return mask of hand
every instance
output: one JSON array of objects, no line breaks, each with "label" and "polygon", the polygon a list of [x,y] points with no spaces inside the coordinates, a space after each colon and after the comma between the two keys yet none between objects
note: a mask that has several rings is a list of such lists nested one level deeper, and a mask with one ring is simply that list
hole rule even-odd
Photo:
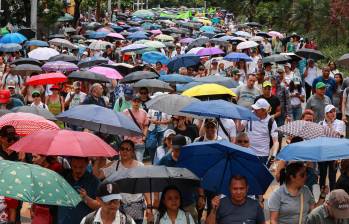
[{"label": "hand", "polygon": [[292,119],[290,119],[292,118],[287,115],[285,119],[285,123],[287,123],[291,122]]},{"label": "hand", "polygon": [[342,116],[342,121],[345,121],[343,122],[348,123],[347,117],[346,116]]},{"label": "hand", "polygon": [[215,210],[216,209],[219,207],[220,203],[220,196],[215,196],[211,201],[212,206]]},{"label": "hand", "polygon": [[329,187],[326,185],[321,188],[321,192],[320,197],[325,197],[329,192]]},{"label": "hand", "polygon": [[146,214],[147,222],[153,222],[154,220],[154,216],[152,210],[153,209],[147,208],[146,210]]},{"label": "hand", "polygon": [[204,209],[205,208],[205,204],[206,204],[205,198],[200,196],[197,201],[197,208],[200,209]]},{"label": "hand", "polygon": [[87,197],[87,191],[83,188],[79,188],[77,191],[79,192],[80,196],[83,200]]}]

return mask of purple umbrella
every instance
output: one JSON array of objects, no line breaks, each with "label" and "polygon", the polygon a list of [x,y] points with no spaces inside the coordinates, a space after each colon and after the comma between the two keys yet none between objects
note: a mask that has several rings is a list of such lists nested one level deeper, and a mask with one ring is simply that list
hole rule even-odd
[{"label": "purple umbrella", "polygon": [[88,71],[96,73],[104,76],[111,79],[116,79],[118,80],[123,79],[123,76],[116,70],[112,68],[107,67],[95,66],[97,67],[93,67],[90,69]]},{"label": "purple umbrella", "polygon": [[43,65],[42,68],[45,72],[55,72],[59,71],[64,72],[68,72],[75,71],[79,69],[79,67],[73,63],[64,61],[51,61],[53,62],[48,62]]},{"label": "purple umbrella", "polygon": [[179,42],[184,44],[188,44],[192,42],[194,39],[192,38],[183,38],[185,39],[181,39]]},{"label": "purple umbrella", "polygon": [[208,48],[204,48],[198,51],[197,54],[199,56],[208,56],[215,55],[224,54],[224,53],[221,49],[214,47],[210,47]]},{"label": "purple umbrella", "polygon": [[121,52],[130,52],[134,51],[141,50],[148,48],[148,46],[143,44],[131,44],[129,45],[128,45],[124,47],[121,48]]}]

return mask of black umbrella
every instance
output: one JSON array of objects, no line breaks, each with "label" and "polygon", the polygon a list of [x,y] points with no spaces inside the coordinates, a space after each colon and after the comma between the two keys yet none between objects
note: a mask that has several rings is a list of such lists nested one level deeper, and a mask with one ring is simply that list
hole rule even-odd
[{"label": "black umbrella", "polygon": [[295,52],[298,55],[305,58],[309,59],[318,60],[323,59],[326,57],[322,54],[323,53],[317,50],[305,48],[303,48]]},{"label": "black umbrella", "polygon": [[19,112],[30,113],[38,115],[43,117],[48,120],[55,121],[57,120],[53,114],[49,111],[46,109],[36,107],[28,106],[19,106],[21,107],[16,107],[11,110],[14,112]]},{"label": "black umbrella", "polygon": [[72,55],[62,54],[58,55],[57,55],[50,58],[49,59],[48,61],[50,62],[55,61],[61,61],[70,62],[76,64],[77,64],[78,60],[78,58]]},{"label": "black umbrella", "polygon": [[33,73],[41,73],[42,71],[41,67],[37,65],[29,64],[18,64],[20,65],[16,65],[16,67],[11,70],[12,74],[17,75],[24,76],[28,76],[32,74]]},{"label": "black umbrella", "polygon": [[30,58],[19,58],[21,59],[17,59],[10,64],[14,64],[17,65],[24,64],[29,64],[41,66],[43,64],[38,60]]},{"label": "black umbrella", "polygon": [[26,36],[28,40],[34,38],[35,38],[36,32],[29,28],[21,28],[22,29],[18,30],[18,33],[20,33],[25,36]]},{"label": "black umbrella", "polygon": [[201,37],[194,39],[188,46],[188,50],[190,50],[192,48],[196,47],[200,47],[208,42],[209,42],[209,38],[207,37]]},{"label": "black umbrella", "polygon": [[264,32],[259,32],[255,35],[257,36],[261,36],[267,38],[271,38],[271,37],[268,33]]},{"label": "black umbrella", "polygon": [[108,63],[108,59],[106,58],[101,57],[97,56],[99,57],[89,57],[79,61],[79,63],[77,64],[79,68],[85,68],[90,67],[101,64],[106,63]]},{"label": "black umbrella", "polygon": [[68,77],[68,78],[76,80],[89,80],[95,82],[110,82],[110,80],[104,76],[93,72],[87,71],[73,71]]},{"label": "black umbrella", "polygon": [[147,71],[136,71],[131,73],[126,76],[124,76],[126,77],[119,82],[122,83],[133,83],[143,79],[151,79],[158,78],[159,76],[159,75],[153,72]]},{"label": "black umbrella", "polygon": [[79,39],[85,40],[86,38],[84,36],[80,35],[72,35],[71,38],[75,40],[81,40]]},{"label": "black umbrella", "polygon": [[262,62],[265,63],[271,63],[273,62],[278,63],[287,61],[291,60],[291,57],[287,56],[288,55],[275,54],[274,55],[268,56],[262,59]]}]

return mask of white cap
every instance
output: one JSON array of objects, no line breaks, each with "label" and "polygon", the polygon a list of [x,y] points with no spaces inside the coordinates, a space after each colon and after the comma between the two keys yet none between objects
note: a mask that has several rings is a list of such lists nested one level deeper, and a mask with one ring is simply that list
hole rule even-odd
[{"label": "white cap", "polygon": [[326,105],[325,109],[325,113],[327,113],[334,109],[336,109],[335,106],[334,106],[331,104],[327,105]]},{"label": "white cap", "polygon": [[270,106],[270,104],[263,98],[261,98],[257,100],[256,103],[251,106],[254,110],[262,109],[269,110]]},{"label": "white cap", "polygon": [[176,135],[176,132],[175,131],[171,129],[167,129],[164,133],[164,138],[166,138],[170,136],[171,135]]},{"label": "white cap", "polygon": [[291,68],[291,64],[290,63],[286,63],[284,66],[284,67],[288,67]]}]

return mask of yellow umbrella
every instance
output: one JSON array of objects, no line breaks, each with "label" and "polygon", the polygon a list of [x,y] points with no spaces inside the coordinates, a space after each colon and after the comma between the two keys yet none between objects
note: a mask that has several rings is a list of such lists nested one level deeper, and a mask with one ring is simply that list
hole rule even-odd
[{"label": "yellow umbrella", "polygon": [[231,89],[227,88],[224,86],[216,84],[201,84],[203,85],[198,85],[191,88],[183,92],[182,95],[192,97],[202,96],[219,95],[231,95],[232,97],[236,97],[236,95]]}]

